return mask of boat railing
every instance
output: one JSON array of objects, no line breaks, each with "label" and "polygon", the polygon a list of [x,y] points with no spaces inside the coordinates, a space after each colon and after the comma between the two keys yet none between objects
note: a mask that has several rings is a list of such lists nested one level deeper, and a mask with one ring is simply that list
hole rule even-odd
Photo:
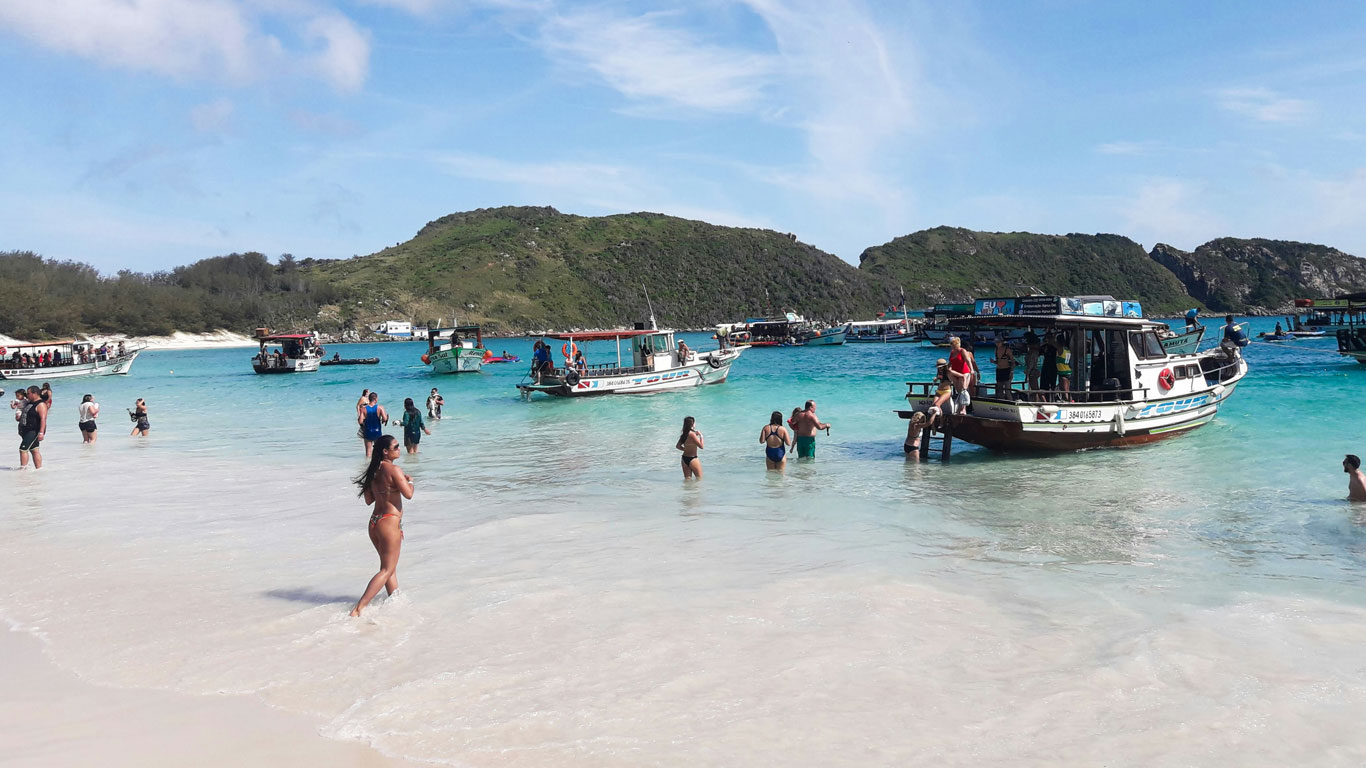
[{"label": "boat railing", "polygon": [[[973,398],[981,400],[992,400],[1014,403],[1052,403],[1069,402],[1073,403],[1138,402],[1148,399],[1150,388],[1114,389],[1095,390],[1027,389],[1011,388],[1006,396],[1002,396],[995,384],[983,383],[974,386]],[[934,397],[938,386],[936,382],[906,382],[909,390],[906,396],[910,398]]]}]

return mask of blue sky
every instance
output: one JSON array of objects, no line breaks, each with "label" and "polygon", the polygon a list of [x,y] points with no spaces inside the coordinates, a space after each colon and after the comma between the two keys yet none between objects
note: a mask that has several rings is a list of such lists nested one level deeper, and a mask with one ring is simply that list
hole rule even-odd
[{"label": "blue sky", "polygon": [[587,216],[647,209],[722,224],[776,228],[856,263],[862,248],[941,223],[992,231],[1111,232],[1189,249],[1216,236],[1284,238],[1324,243],[1366,256],[1366,8],[1356,2],[1087,2],[1060,0],[919,3],[842,0],[706,0],[678,3],[529,0],[0,0],[0,247],[91,262],[103,271],[160,269],[235,250],[333,259],[368,253],[411,237],[427,221],[455,211],[511,204],[544,205]]}]

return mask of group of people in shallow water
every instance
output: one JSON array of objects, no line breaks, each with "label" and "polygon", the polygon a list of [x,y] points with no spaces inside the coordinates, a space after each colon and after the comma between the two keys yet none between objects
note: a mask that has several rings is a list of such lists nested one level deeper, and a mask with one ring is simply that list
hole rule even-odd
[{"label": "group of people in shallow water", "polygon": [[[42,445],[46,438],[48,423],[54,402],[50,383],[17,389],[10,404],[20,437],[19,456],[20,468],[27,467],[31,461],[34,469],[41,469],[43,465]],[[78,429],[85,444],[96,443],[100,406],[92,394],[84,394],[78,406]],[[134,426],[130,436],[147,436],[151,430],[145,399],[137,398],[133,408],[128,411]],[[0,390],[0,397],[4,396],[4,390]]]},{"label": "group of people in shallow water", "polygon": [[[820,420],[816,413],[816,402],[808,399],[802,407],[795,408],[785,425],[781,411],[772,412],[769,422],[760,430],[759,441],[763,447],[766,469],[781,471],[786,467],[788,454],[795,448],[798,458],[815,458],[816,433],[822,429],[829,435],[831,425]],[[705,446],[702,434],[696,427],[696,418],[689,416],[684,419],[681,433],[674,447],[681,452],[681,465],[684,479],[702,479],[702,469],[699,453]]]}]

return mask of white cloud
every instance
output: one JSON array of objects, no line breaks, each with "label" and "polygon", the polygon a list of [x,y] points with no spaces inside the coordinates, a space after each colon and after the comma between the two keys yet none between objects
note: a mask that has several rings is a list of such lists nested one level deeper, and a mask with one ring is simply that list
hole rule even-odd
[{"label": "white cloud", "polygon": [[1199,199],[1200,186],[1183,180],[1168,178],[1155,178],[1144,182],[1130,199],[1122,201],[1117,212],[1126,222],[1126,233],[1150,247],[1157,242],[1166,242],[1184,249],[1190,249],[1211,239],[1226,234],[1226,225],[1211,213],[1202,209]]},{"label": "white cloud", "polygon": [[[0,2],[0,29],[7,29],[51,50],[87,58],[108,66],[163,75],[179,79],[206,78],[239,85],[282,70],[298,69],[319,74],[341,89],[355,89],[364,81],[370,49],[363,33],[345,17],[333,12],[319,12],[308,6],[277,6],[250,0],[45,0]],[[257,15],[278,16],[303,38],[323,43],[321,52],[292,51],[277,37],[265,31]]]},{"label": "white cloud", "polygon": [[1290,123],[1303,122],[1311,113],[1314,105],[1305,100],[1283,97],[1267,88],[1233,88],[1219,91],[1216,95],[1219,105],[1227,110],[1259,122],[1270,123]]},{"label": "white cloud", "polygon": [[1113,155],[1142,155],[1151,154],[1156,148],[1155,143],[1148,141],[1139,142],[1129,141],[1117,141],[1099,144],[1095,149],[1098,154]]},{"label": "white cloud", "polygon": [[227,129],[231,118],[234,112],[234,105],[232,101],[226,98],[220,98],[213,101],[195,106],[190,110],[189,117],[192,126],[198,131],[205,133],[221,133]]},{"label": "white cloud", "polygon": [[631,98],[663,102],[706,111],[731,111],[753,107],[759,100],[773,63],[765,55],[709,44],[689,32],[667,26],[668,14],[619,16],[596,9],[559,12],[544,23],[539,35],[543,47],[559,60],[588,68],[614,89]]}]

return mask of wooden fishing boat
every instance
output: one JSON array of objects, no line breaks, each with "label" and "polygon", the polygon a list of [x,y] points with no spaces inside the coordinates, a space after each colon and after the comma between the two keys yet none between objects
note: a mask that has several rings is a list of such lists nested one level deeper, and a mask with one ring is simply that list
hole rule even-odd
[{"label": "wooden fishing boat", "polygon": [[[542,368],[536,368],[517,386],[526,398],[537,392],[555,396],[572,397],[611,394],[638,394],[716,384],[725,381],[732,365],[741,355],[743,348],[732,347],[707,351],[688,351],[685,358],[675,343],[674,331],[638,328],[631,329],[554,334],[545,335],[546,340],[561,341],[565,365],[555,368],[553,358]],[[579,342],[614,341],[616,345],[616,362],[575,367],[572,363]],[[622,341],[628,343],[627,356],[623,357]]]},{"label": "wooden fishing boat", "polygon": [[1206,326],[1198,324],[1192,328],[1188,326],[1183,332],[1178,332],[1174,329],[1169,328],[1165,331],[1159,328],[1158,333],[1163,349],[1172,354],[1187,354],[1196,352],[1206,332]]},{"label": "wooden fishing boat", "polygon": [[96,346],[95,342],[66,340],[46,343],[0,346],[0,380],[47,380],[89,376],[128,374],[138,355],[145,347],[141,345],[119,342],[113,345],[105,343]]},{"label": "wooden fishing boat", "polygon": [[[1209,422],[1246,374],[1248,367],[1237,346],[1229,342],[1202,353],[1172,353],[1162,347],[1158,332],[1164,324],[1143,318],[1139,303],[1104,298],[1021,297],[1010,302],[1003,312],[962,321],[963,327],[1042,329],[1053,334],[1073,362],[1064,387],[1045,391],[1018,389],[1013,385],[1003,392],[991,385],[973,385],[970,407],[951,414],[953,399],[943,409],[942,421],[954,438],[999,451],[1054,452],[1142,444],[1181,434]],[[918,412],[928,413],[937,395],[934,383],[908,381],[910,409],[897,411],[901,418],[910,419]]]},{"label": "wooden fishing boat", "polygon": [[443,374],[451,374],[480,371],[484,362],[488,351],[483,347],[481,327],[476,325],[467,325],[442,328],[429,328],[427,334],[430,349],[420,357],[423,363],[432,366],[433,372]]}]

